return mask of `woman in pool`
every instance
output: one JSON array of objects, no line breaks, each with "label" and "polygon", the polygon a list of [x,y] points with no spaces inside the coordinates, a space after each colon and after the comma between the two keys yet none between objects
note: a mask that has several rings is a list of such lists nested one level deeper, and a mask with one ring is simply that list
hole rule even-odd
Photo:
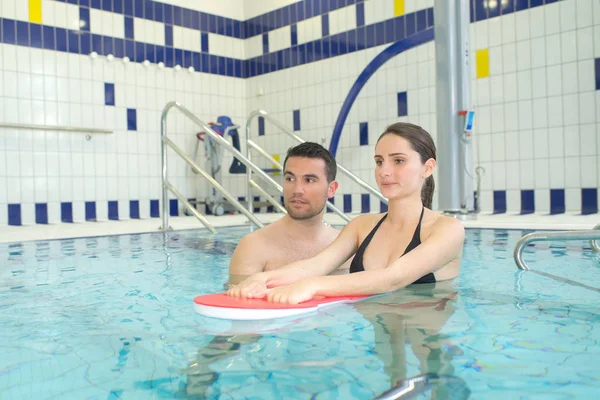
[{"label": "woman in pool", "polygon": [[[434,188],[433,173],[436,166],[436,148],[431,136],[421,127],[407,123],[397,123],[388,127],[378,140],[374,155],[376,180],[383,196],[389,199],[387,214],[367,214],[359,216],[350,222],[331,245],[313,258],[294,263],[276,270],[253,275],[238,285],[231,287],[227,294],[235,297],[260,298],[267,296],[269,301],[281,303],[296,304],[318,296],[366,295],[390,292],[414,283],[433,283],[458,277],[464,238],[464,228],[458,220],[430,211]],[[349,275],[325,276],[347,261],[354,254]]]}]

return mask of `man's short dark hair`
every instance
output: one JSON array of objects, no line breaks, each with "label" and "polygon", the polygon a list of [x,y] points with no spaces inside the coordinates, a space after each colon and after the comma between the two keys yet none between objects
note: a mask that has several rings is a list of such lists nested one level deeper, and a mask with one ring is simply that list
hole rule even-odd
[{"label": "man's short dark hair", "polygon": [[326,174],[328,183],[334,181],[337,173],[337,164],[330,152],[318,143],[310,142],[305,142],[294,147],[289,148],[283,165],[285,171],[285,168],[287,161],[290,157],[300,157],[321,159],[324,160],[326,167]]}]

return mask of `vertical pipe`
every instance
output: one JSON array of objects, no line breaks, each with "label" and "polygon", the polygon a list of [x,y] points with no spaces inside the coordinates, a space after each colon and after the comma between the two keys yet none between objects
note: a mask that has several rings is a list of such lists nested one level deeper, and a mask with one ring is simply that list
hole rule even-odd
[{"label": "vertical pipe", "polygon": [[[248,167],[247,170],[247,207],[249,212],[253,214],[253,207],[252,186],[251,184],[252,180],[252,169]],[[249,118],[246,125],[246,136],[245,155],[247,159],[251,162],[251,150],[249,144],[251,133],[250,135],[251,123],[251,118]],[[253,226],[251,224],[251,230],[253,230]]]},{"label": "vertical pipe", "polygon": [[162,225],[161,229],[164,231],[168,230],[169,205],[168,202],[168,193],[167,188],[165,184],[167,179],[167,158],[166,145],[164,139],[166,136],[167,130],[166,126],[167,110],[165,110],[161,118],[161,162],[162,178],[161,182],[162,190]]},{"label": "vertical pipe", "polygon": [[439,199],[439,207],[442,211],[450,213],[460,213],[460,185],[461,181],[460,176],[463,170],[459,152],[460,136],[461,132],[457,131],[459,106],[457,96],[458,91],[457,72],[456,19],[457,9],[455,0],[435,0],[434,12],[435,18],[436,77],[437,127],[439,171],[438,175]]}]

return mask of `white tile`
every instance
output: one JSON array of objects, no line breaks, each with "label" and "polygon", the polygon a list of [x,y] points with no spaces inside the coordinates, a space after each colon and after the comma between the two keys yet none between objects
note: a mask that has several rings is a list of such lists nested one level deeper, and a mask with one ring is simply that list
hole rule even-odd
[{"label": "white tile", "polygon": [[73,222],[85,222],[85,205],[84,201],[73,201],[72,204]]},{"label": "white tile", "polygon": [[477,143],[478,147],[477,151],[479,158],[479,162],[487,162],[491,161],[491,135],[487,134],[481,134],[477,136]]},{"label": "white tile", "polygon": [[[173,26],[173,47],[196,52],[201,52],[201,34],[196,30],[178,26]],[[225,37],[225,36],[209,34],[209,51],[215,50],[215,54],[221,55],[220,52],[225,52],[230,53],[232,49],[222,49],[222,47],[226,47],[226,43],[211,43],[211,37]]]},{"label": "white tile", "polygon": [[[560,34],[560,46],[553,40],[552,44],[554,51],[554,55],[553,57],[555,61],[554,63],[560,63],[559,56],[563,57],[562,58],[562,63],[567,63],[572,62],[577,60],[577,31],[573,30],[572,31],[564,32]],[[558,54],[558,48],[560,48],[560,54]],[[550,50],[550,47],[546,48]]]},{"label": "white tile", "polygon": [[563,111],[562,96],[547,97],[548,113],[548,127],[557,127],[563,125]]},{"label": "white tile", "polygon": [[575,29],[577,27],[576,18],[576,1],[559,1],[560,6],[561,28],[563,32]]},{"label": "white tile", "polygon": [[598,186],[598,157],[594,155],[595,156],[583,156],[579,158],[580,162],[581,175],[581,188],[594,188]]},{"label": "white tile", "polygon": [[530,9],[530,23],[531,37],[533,38],[538,37],[542,37],[546,35],[546,27],[544,11],[544,7],[536,7]]},{"label": "white tile", "polygon": [[579,127],[580,155],[584,156],[597,155],[597,144],[599,143],[597,139],[596,124],[581,124]]},{"label": "white tile", "polygon": [[534,185],[535,189],[540,189],[549,188],[549,163],[548,159],[539,159],[534,161],[534,165],[535,181]]},{"label": "white tile", "polygon": [[589,28],[577,29],[577,59],[582,60],[590,59],[594,58],[594,27],[587,27]]},{"label": "white tile", "polygon": [[491,137],[491,147],[493,151],[491,155],[492,161],[506,161],[505,148],[505,141],[506,139],[504,133],[495,133],[490,135]]},{"label": "white tile", "polygon": [[107,221],[108,219],[108,202],[106,201],[97,201],[96,204],[96,220],[99,221]]},{"label": "white tile", "polygon": [[535,185],[534,163],[533,160],[522,160],[519,162],[520,170],[519,175],[520,187],[523,189],[533,189]]},{"label": "white tile", "polygon": [[[546,59],[547,61],[546,52],[546,39],[543,37],[539,37],[531,40],[531,67],[533,68],[542,67],[546,66]],[[553,49],[554,52],[557,49]]]},{"label": "white tile", "polygon": [[[263,54],[262,40],[262,36],[258,35],[245,40],[244,43],[244,47],[245,55],[246,59],[251,59],[259,56]],[[212,50],[210,44],[210,39],[212,35],[209,33],[209,49],[212,53]]]},{"label": "white tile", "polygon": [[477,105],[481,106],[490,104],[490,78],[482,78],[477,80],[476,79],[477,101]]},{"label": "white tile", "polygon": [[[138,18],[134,18],[134,31],[135,41],[142,42],[163,46],[165,45],[165,34],[164,23],[161,23],[153,21]],[[93,27],[93,23],[91,22],[91,23]]]},{"label": "white tile", "polygon": [[590,59],[585,60],[578,62],[578,87],[580,92],[584,92],[593,91],[596,89],[595,84],[595,71],[594,60]]},{"label": "white tile", "polygon": [[573,188],[566,188],[565,191],[565,210],[568,214],[568,212],[581,212],[582,199],[581,196],[581,191],[578,187],[577,189]]},{"label": "white tile", "polygon": [[532,99],[532,70],[526,70],[517,73],[517,77],[518,99],[521,100]]},{"label": "white tile", "polygon": [[548,160],[549,170],[549,180],[550,188],[565,188],[565,169],[566,167],[564,158],[551,158]]},{"label": "white tile", "polygon": [[504,104],[499,104],[497,105],[493,105],[490,107],[491,119],[491,132],[496,133],[505,132],[504,115]]},{"label": "white tile", "polygon": [[489,47],[489,43],[488,39],[489,35],[488,22],[487,20],[485,21],[480,21],[475,23],[475,31],[474,44],[476,49],[484,49]]},{"label": "white tile", "polygon": [[504,123],[507,133],[517,131],[519,127],[518,120],[519,111],[518,109],[518,105],[516,102],[504,103]]},{"label": "white tile", "polygon": [[517,74],[515,73],[503,74],[503,94],[505,102],[510,102],[518,100],[517,81]]},{"label": "white tile", "polygon": [[[520,189],[519,162],[517,161],[510,161],[506,163],[506,175],[508,178],[506,184],[507,189],[511,189],[512,190],[516,189]],[[508,204],[508,198],[507,201]]]},{"label": "white tile", "polygon": [[564,136],[562,127],[554,127],[548,129],[548,157],[553,158],[564,157]]},{"label": "white tile", "polygon": [[0,5],[0,16],[4,18],[11,19],[16,19],[17,14],[16,7],[16,1],[4,0],[6,1],[1,2]]},{"label": "white tile", "polygon": [[526,129],[531,129],[533,126],[533,120],[532,115],[533,109],[533,105],[531,100],[518,101],[519,107],[519,129],[523,130]]},{"label": "white tile", "polygon": [[491,76],[494,76],[502,74],[503,61],[502,58],[502,47],[498,46],[499,47],[491,47],[487,50],[489,50],[489,72]]},{"label": "white tile", "polygon": [[330,35],[335,35],[335,34],[348,31],[352,29],[356,29],[357,25],[356,20],[356,6],[352,5],[352,6],[340,8],[329,13],[329,21]]},{"label": "white tile", "polygon": [[566,157],[573,156],[580,156],[579,125],[572,125],[570,126],[564,126],[564,153]]},{"label": "white tile", "polygon": [[581,180],[580,161],[579,157],[566,157],[564,164],[564,174],[565,178],[564,187],[569,188],[581,188]]},{"label": "white tile", "polygon": [[519,28],[516,31],[516,38],[517,42],[525,40],[531,38],[530,25],[531,27],[529,15],[531,10],[525,10],[520,12],[515,13],[515,25]]},{"label": "white tile", "polygon": [[79,24],[80,20],[79,15],[79,6],[55,1],[43,0],[42,5],[42,23],[46,25],[79,31],[80,26]]},{"label": "white tile", "polygon": [[593,15],[594,17],[593,8],[593,0],[578,0],[574,3],[576,3],[576,19],[578,28],[587,27],[593,25]]},{"label": "white tile", "polygon": [[129,201],[125,200],[119,200],[118,203],[118,212],[119,220],[129,220],[130,218],[130,206]]},{"label": "white tile", "polygon": [[491,123],[490,106],[481,106],[476,109],[477,116],[474,123],[475,125],[475,130],[477,133],[486,134],[491,132]]},{"label": "white tile", "polygon": [[[312,41],[318,39],[322,37],[322,28],[321,15],[316,17],[310,18],[302,21],[297,24],[297,36],[298,44],[300,44]],[[366,9],[365,11],[365,19],[366,17]]]},{"label": "white tile", "polygon": [[494,76],[490,78],[490,100],[491,104],[496,104],[500,103],[504,101],[504,97],[503,84],[504,80],[503,76]]},{"label": "white tile", "polygon": [[31,203],[27,202],[29,203],[22,203],[21,206],[21,221],[22,225],[33,225],[36,223],[35,220],[35,203]]},{"label": "white tile", "polygon": [[533,131],[529,130],[521,130],[518,138],[519,140],[519,152],[521,160],[533,159],[534,153],[533,155],[534,149],[534,143],[533,139],[534,139]]},{"label": "white tile", "polygon": [[378,22],[386,20],[394,17],[394,0],[372,0],[364,3],[365,24],[368,25]]},{"label": "white tile", "polygon": [[548,66],[546,70],[547,84],[547,96],[556,96],[562,94],[562,66],[560,65]]},{"label": "white tile", "polygon": [[534,137],[534,158],[539,159],[547,159],[549,155],[548,140],[548,129],[536,129],[533,131]]},{"label": "white tile", "polygon": [[546,67],[538,68],[532,70],[532,95],[534,99],[544,97],[546,97],[547,93],[546,88]]},{"label": "white tile", "polygon": [[562,73],[563,93],[567,94],[570,93],[576,93],[579,91],[578,78],[578,68],[577,63],[573,62],[574,63],[562,64]]},{"label": "white tile", "polygon": [[506,162],[492,162],[493,167],[492,182],[492,190],[506,190]]},{"label": "white tile", "polygon": [[511,13],[500,18],[502,25],[502,40],[504,44],[510,43],[514,43],[516,40],[515,31],[516,31],[515,27],[515,23],[516,19],[514,13]]},{"label": "white tile", "polygon": [[[111,37],[124,38],[124,16],[110,12],[100,10],[91,8],[90,11],[90,30],[92,33]],[[164,24],[163,26],[163,36],[164,34]],[[157,24],[153,27],[157,28]]]},{"label": "white tile", "polygon": [[21,203],[35,203],[35,182],[33,177],[21,177]]},{"label": "white tile", "polygon": [[579,124],[588,124],[595,123],[597,118],[595,111],[596,111],[595,102],[595,92],[585,92],[579,94]]},{"label": "white tile", "polygon": [[548,213],[550,210],[550,193],[547,187],[540,189],[536,189],[534,192],[534,205],[536,213]]},{"label": "white tile", "polygon": [[553,4],[549,4],[541,8],[543,9],[545,16],[545,21],[546,35],[548,35],[560,32],[560,8],[559,4],[555,3]]},{"label": "white tile", "polygon": [[502,27],[501,23],[500,18],[494,18],[488,20],[488,45],[491,49],[491,47],[500,46],[502,43]]},{"label": "white tile", "polygon": [[286,26],[269,32],[268,34],[269,48],[269,52],[274,52],[291,47],[291,31],[290,26]]},{"label": "white tile", "polygon": [[503,65],[502,66],[504,74],[511,72],[517,71],[517,51],[516,44],[512,43],[502,45],[502,61]]},{"label": "white tile", "polygon": [[546,65],[550,66],[551,65],[561,64],[561,34],[553,34],[555,35],[550,35],[545,38]]},{"label": "white tile", "polygon": [[49,202],[47,208],[48,206],[47,212],[48,210],[48,223],[51,224],[56,224],[61,223],[61,206],[60,202],[56,201],[52,202]]}]

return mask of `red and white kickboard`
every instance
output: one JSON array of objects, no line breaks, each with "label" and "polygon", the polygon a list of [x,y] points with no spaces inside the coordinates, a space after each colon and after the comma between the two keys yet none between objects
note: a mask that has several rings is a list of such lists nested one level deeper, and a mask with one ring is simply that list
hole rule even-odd
[{"label": "red and white kickboard", "polygon": [[198,296],[194,298],[194,307],[196,312],[204,316],[222,319],[237,320],[260,320],[287,317],[300,315],[318,311],[336,305],[347,303],[352,303],[363,299],[370,296],[350,296],[328,297],[317,297],[305,302],[293,305],[269,302],[266,298],[260,299],[254,299],[238,298],[229,296],[224,293],[216,294]]}]

